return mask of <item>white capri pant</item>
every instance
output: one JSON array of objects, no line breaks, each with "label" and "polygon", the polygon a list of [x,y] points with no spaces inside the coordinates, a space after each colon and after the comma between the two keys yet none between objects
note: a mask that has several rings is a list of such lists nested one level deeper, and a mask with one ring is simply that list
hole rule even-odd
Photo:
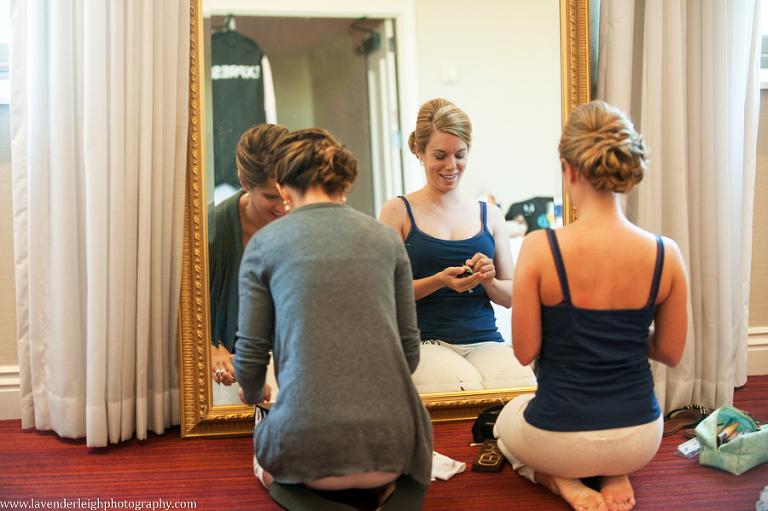
[{"label": "white capri pant", "polygon": [[565,432],[544,430],[528,424],[523,413],[534,394],[527,394],[516,397],[507,404],[499,415],[494,428],[494,433],[501,451],[520,475],[536,483],[535,472],[563,478],[583,478],[597,476],[614,476],[625,475],[638,470],[648,464],[655,455],[661,443],[663,432],[663,415],[654,421],[637,426],[591,431]]},{"label": "white capri pant", "polygon": [[537,380],[531,368],[520,364],[510,346],[500,342],[486,342],[456,345],[438,340],[422,341],[420,349],[420,362],[412,377],[414,383],[420,393],[447,392],[528,386],[534,386]]}]

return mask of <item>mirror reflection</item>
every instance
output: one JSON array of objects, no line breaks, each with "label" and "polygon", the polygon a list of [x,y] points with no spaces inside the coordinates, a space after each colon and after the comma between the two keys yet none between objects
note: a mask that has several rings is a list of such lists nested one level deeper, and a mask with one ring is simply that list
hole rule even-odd
[{"label": "mirror reflection", "polygon": [[[235,255],[261,225],[246,215],[258,210],[256,199],[274,200],[270,184],[244,183],[237,173],[236,148],[241,134],[256,123],[272,123],[293,130],[311,127],[325,128],[350,149],[359,162],[360,177],[346,203],[375,218],[381,215],[385,201],[423,189],[430,177],[409,150],[406,138],[415,127],[419,104],[434,97],[447,97],[472,118],[474,135],[466,172],[460,178],[461,193],[474,204],[476,228],[469,238],[481,230],[481,209],[507,232],[495,238],[495,271],[508,279],[524,233],[559,221],[561,185],[556,149],[560,128],[560,48],[559,2],[492,1],[469,14],[456,2],[423,1],[415,5],[416,36],[406,54],[396,43],[403,41],[395,18],[362,16],[345,18],[260,16],[205,0],[203,9],[207,179],[209,218],[211,308],[213,405],[239,403],[228,366],[236,321],[235,307],[225,305],[234,290],[224,275],[237,273],[232,265],[220,273],[218,236],[227,230],[225,213],[219,211],[229,202],[230,214],[237,207],[241,225],[230,237]],[[520,371],[504,378],[464,376],[459,369],[447,381],[423,380],[421,392],[441,392],[529,386],[536,382],[530,369],[519,367]],[[493,338],[507,346],[511,345],[510,314],[504,299],[486,300],[482,313],[495,319]],[[217,101],[217,87],[237,82],[259,82],[254,98],[246,100],[242,91],[222,93]],[[461,32],[450,38],[434,38],[439,27],[455,25],[457,9],[461,9]],[[227,45],[237,41],[252,52],[246,57],[230,48],[218,56],[217,44]],[[260,117],[235,123],[236,114],[258,110]],[[396,59],[412,59],[414,73],[396,73],[404,65]],[[270,215],[279,217],[282,201],[275,200]],[[242,61],[225,62],[219,59],[237,55]],[[441,270],[463,266],[460,261],[445,265]],[[415,224],[423,228],[417,210]],[[214,290],[222,297],[214,304]],[[463,258],[472,261],[475,252]]]},{"label": "mirror reflection", "polygon": [[531,367],[522,367],[498,330],[492,303],[507,308],[511,307],[514,264],[508,241],[509,232],[501,209],[484,201],[477,201],[460,192],[459,184],[469,165],[473,126],[467,114],[448,100],[438,98],[427,102],[420,108],[415,129],[408,138],[408,145],[424,170],[426,184],[417,191],[390,200],[384,205],[380,219],[394,228],[405,244],[412,268],[418,323],[421,336],[421,359],[412,379],[421,393],[459,391],[534,385],[535,381]]}]

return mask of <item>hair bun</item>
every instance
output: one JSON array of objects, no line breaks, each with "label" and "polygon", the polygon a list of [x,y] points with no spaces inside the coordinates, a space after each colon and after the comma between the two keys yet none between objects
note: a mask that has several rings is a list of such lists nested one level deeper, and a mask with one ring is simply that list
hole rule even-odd
[{"label": "hair bun", "polygon": [[621,110],[601,101],[594,101],[578,107],[573,111],[564,129],[560,144],[560,156],[574,165],[582,176],[590,182],[596,190],[626,193],[642,180],[647,167],[648,153],[641,134],[637,133],[629,119]]},{"label": "hair bun", "polygon": [[357,161],[348,149],[339,143],[325,130],[318,128],[311,128],[295,131],[286,137],[276,155],[275,174],[276,181],[281,184],[287,184],[303,192],[314,186],[320,186],[330,195],[350,192],[358,174]]}]

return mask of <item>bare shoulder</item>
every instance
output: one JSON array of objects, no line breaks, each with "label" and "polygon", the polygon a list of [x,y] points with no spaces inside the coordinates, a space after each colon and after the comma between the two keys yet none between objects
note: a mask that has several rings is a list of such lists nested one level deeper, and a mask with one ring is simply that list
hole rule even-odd
[{"label": "bare shoulder", "polygon": [[487,203],[487,211],[489,219],[501,220],[505,221],[504,217],[504,213],[501,208],[497,205],[491,203]]},{"label": "bare shoulder", "polygon": [[386,219],[401,217],[406,214],[406,210],[404,202],[398,197],[396,197],[388,200],[384,203],[381,210],[379,219],[386,222]]},{"label": "bare shoulder", "polygon": [[407,211],[404,203],[400,198],[396,197],[386,201],[382,207],[379,217],[379,220],[395,229],[403,240],[410,225],[408,218]]},{"label": "bare shoulder", "polygon": [[504,214],[500,207],[490,203],[487,203],[487,209],[486,207],[488,224],[494,228],[502,228],[503,232],[508,232],[508,229],[504,215]]},{"label": "bare shoulder", "polygon": [[666,236],[661,236],[664,245],[665,251],[670,250],[677,255],[682,255],[679,247],[677,243],[673,239]]},{"label": "bare shoulder", "polygon": [[672,239],[662,235],[662,240],[665,252],[664,262],[665,266],[671,265],[673,269],[680,271],[685,272],[685,266],[682,252],[676,242]]},{"label": "bare shoulder", "polygon": [[549,252],[549,242],[545,229],[541,229],[530,232],[526,235],[521,246],[520,253],[518,260],[518,267],[521,262],[531,263],[542,260],[540,256],[545,252]]}]

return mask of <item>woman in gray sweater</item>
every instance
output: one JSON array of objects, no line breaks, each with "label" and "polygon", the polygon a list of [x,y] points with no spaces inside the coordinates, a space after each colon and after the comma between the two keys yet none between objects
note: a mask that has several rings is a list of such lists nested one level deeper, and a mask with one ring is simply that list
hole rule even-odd
[{"label": "woman in gray sweater", "polygon": [[431,421],[410,378],[419,361],[419,343],[410,262],[401,240],[392,228],[343,204],[358,173],[355,158],[323,129],[307,129],[288,134],[274,156],[277,188],[292,212],[259,230],[247,245],[240,270],[240,310],[234,363],[244,402],[255,405],[270,397],[265,378],[270,350],[274,356],[275,373],[280,392],[267,417],[257,424],[254,431],[254,471],[276,501],[288,509],[317,509],[320,496],[311,490],[379,489],[385,509],[420,509],[431,476],[432,436]]}]

